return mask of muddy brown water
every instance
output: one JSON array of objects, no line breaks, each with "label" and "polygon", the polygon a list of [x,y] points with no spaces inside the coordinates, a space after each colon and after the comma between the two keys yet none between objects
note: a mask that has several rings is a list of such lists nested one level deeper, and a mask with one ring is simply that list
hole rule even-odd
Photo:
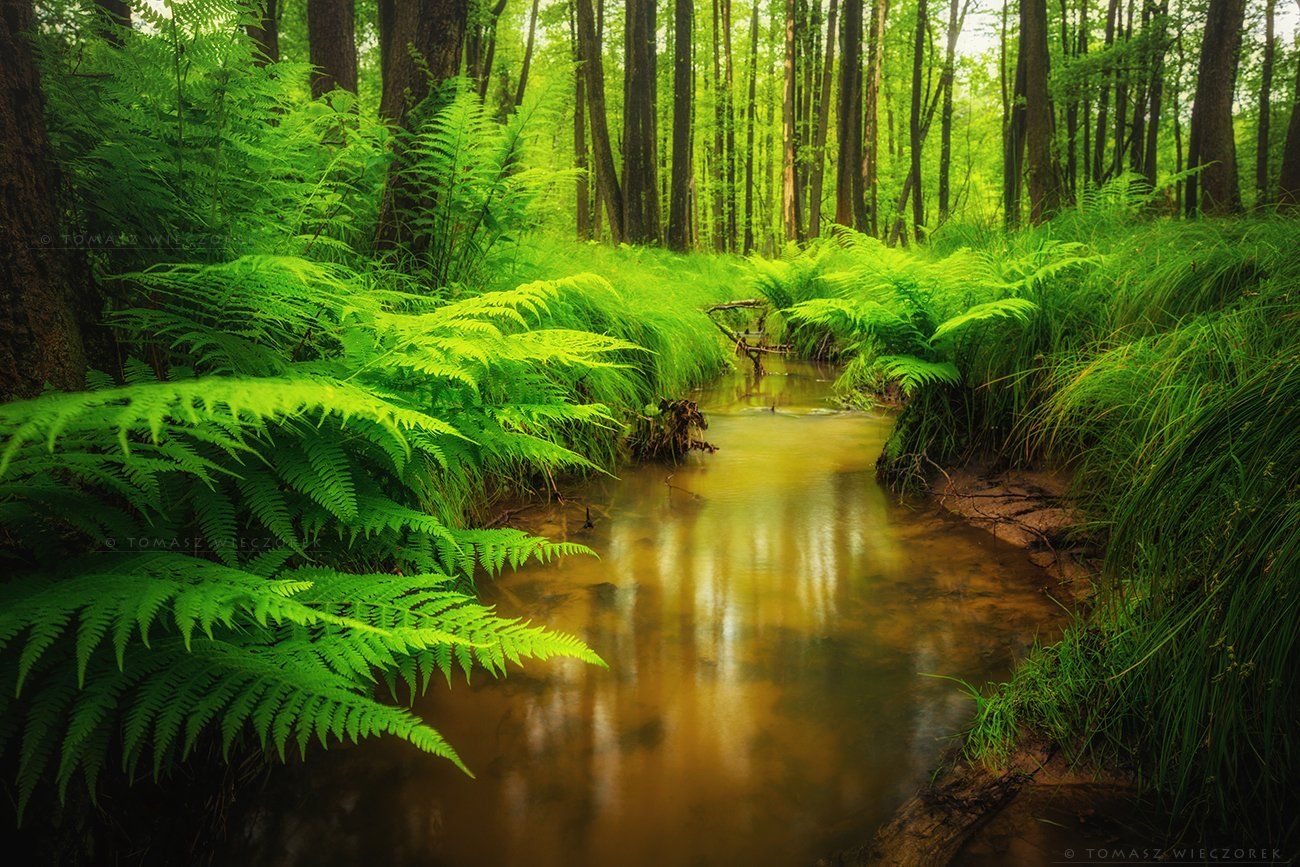
[{"label": "muddy brown water", "polygon": [[[601,555],[524,569],[481,588],[502,613],[523,616],[582,636],[609,664],[608,670],[567,660],[532,663],[504,678],[437,684],[416,708],[451,741],[478,779],[398,742],[377,741],[312,754],[306,762],[276,773],[265,788],[243,797],[230,846],[217,860],[244,864],[412,863],[458,865],[658,865],[805,864],[839,848],[863,842],[925,779],[950,736],[971,716],[972,703],[946,675],[978,684],[1001,677],[1036,638],[1052,638],[1063,612],[1044,592],[1045,578],[1020,551],[922,505],[900,503],[877,484],[873,467],[892,422],[886,414],[839,411],[830,403],[832,370],[776,359],[760,382],[742,368],[695,395],[712,422],[707,437],[720,448],[678,467],[642,466],[584,486],[567,507],[540,507],[527,514],[527,528],[585,543]],[[580,526],[588,505],[596,526]]]}]

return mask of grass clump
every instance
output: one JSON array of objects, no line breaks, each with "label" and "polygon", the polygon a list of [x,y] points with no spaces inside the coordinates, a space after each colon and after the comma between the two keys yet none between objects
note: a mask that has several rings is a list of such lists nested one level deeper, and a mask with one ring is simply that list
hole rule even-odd
[{"label": "grass clump", "polygon": [[[1282,217],[1200,223],[1148,223],[1104,209],[1094,220],[1075,214],[1013,237],[973,233],[983,246],[974,251],[940,240],[928,251],[877,251],[853,242],[805,255],[801,264],[758,266],[760,287],[778,270],[802,275],[788,291],[787,321],[822,332],[801,343],[848,356],[846,387],[876,389],[895,382],[907,397],[879,467],[898,484],[923,484],[934,469],[980,458],[999,466],[1054,464],[1072,469],[1075,496],[1105,549],[1105,583],[1090,612],[1074,620],[1058,643],[1033,649],[1009,680],[981,699],[965,743],[968,756],[995,763],[1005,759],[1028,729],[1070,747],[1131,764],[1177,815],[1278,839],[1294,839],[1300,760],[1292,742],[1300,710],[1295,673],[1300,651],[1300,265],[1293,253],[1300,225]],[[1006,299],[1024,299],[1016,315],[971,322],[941,357],[934,340],[938,316],[969,322],[969,314]],[[911,384],[888,360],[901,347],[912,358],[950,362],[949,375]]]}]

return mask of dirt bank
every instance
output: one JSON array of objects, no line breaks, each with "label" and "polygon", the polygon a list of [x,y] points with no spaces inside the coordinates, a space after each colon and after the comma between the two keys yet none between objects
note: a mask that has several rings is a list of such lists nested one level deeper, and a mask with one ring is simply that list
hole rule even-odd
[{"label": "dirt bank", "polygon": [[1057,581],[1065,602],[1082,603],[1090,597],[1099,565],[1099,547],[1084,529],[1084,519],[1068,500],[1069,477],[1065,472],[1045,470],[1010,470],[993,472],[980,465],[972,465],[945,473],[934,480],[932,495],[940,506],[1001,539],[1029,551],[1029,558]]}]

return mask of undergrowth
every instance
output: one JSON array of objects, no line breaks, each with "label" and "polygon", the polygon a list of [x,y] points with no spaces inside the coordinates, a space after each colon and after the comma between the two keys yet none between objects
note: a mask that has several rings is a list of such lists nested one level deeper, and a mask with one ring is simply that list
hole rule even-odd
[{"label": "undergrowth", "polygon": [[[243,29],[210,27],[222,4],[182,4],[164,13],[138,8],[144,25],[110,46],[83,9],[59,5],[43,30],[52,142],[69,186],[69,234],[87,254],[104,294],[108,346],[85,389],[0,405],[0,554],[7,577],[0,589],[0,743],[15,772],[19,816],[40,790],[59,797],[78,779],[94,794],[104,773],[160,777],[198,751],[276,755],[387,734],[465,767],[450,744],[409,706],[432,682],[557,656],[604,664],[581,639],[500,615],[476,600],[475,582],[526,563],[591,552],[510,529],[476,529],[472,518],[493,490],[615,467],[627,420],[653,399],[673,397],[729,363],[713,326],[699,308],[724,294],[736,265],[704,258],[688,268],[662,254],[615,251],[539,238],[530,214],[555,179],[530,171],[522,158],[549,108],[532,103],[499,126],[463,82],[453,81],[423,104],[409,134],[363,118],[345,93],[313,101],[303,91],[306,69],[287,64],[255,65]],[[438,208],[403,214],[405,245],[376,256],[375,241],[394,134],[417,159],[406,169],[405,188]]]},{"label": "undergrowth", "polygon": [[[1179,819],[1294,840],[1300,761],[1291,742],[1300,712],[1295,673],[1300,654],[1300,335],[1300,224],[1282,217],[1192,222],[1145,221],[1141,193],[1125,187],[1087,197],[1079,209],[1036,229],[1008,236],[946,228],[927,251],[889,250],[850,235],[754,268],[757,284],[783,311],[796,346],[847,358],[843,388],[907,396],[878,467],[899,486],[922,486],[936,469],[975,460],[1006,467],[1052,464],[1072,470],[1074,495],[1105,550],[1105,581],[1089,612],[1074,619],[1059,642],[1034,649],[1006,683],[985,692],[964,743],[967,756],[996,764],[1012,753],[1026,730],[1047,735],[1079,755],[1086,752],[1132,765]],[[957,324],[947,344],[934,340],[944,319]]]}]

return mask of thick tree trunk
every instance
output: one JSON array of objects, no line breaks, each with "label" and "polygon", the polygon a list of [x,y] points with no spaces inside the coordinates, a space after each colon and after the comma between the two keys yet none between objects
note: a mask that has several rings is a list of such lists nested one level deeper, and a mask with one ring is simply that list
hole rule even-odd
[{"label": "thick tree trunk", "polygon": [[754,222],[754,176],[757,81],[757,65],[759,34],[759,9],[757,3],[751,12],[750,57],[746,127],[745,202],[745,221],[743,251],[746,255],[753,251],[755,243]]},{"label": "thick tree trunk", "polygon": [[939,223],[947,221],[950,211],[950,190],[951,142],[953,111],[953,92],[955,52],[964,13],[959,13],[959,0],[951,0],[949,10],[947,37],[944,66],[940,84],[942,92],[940,155],[938,189]]},{"label": "thick tree trunk", "polygon": [[246,34],[256,45],[255,61],[259,67],[272,62],[278,62],[280,58],[279,43],[277,0],[264,0],[264,2],[254,2],[250,4],[254,15],[260,15],[258,23],[246,25]]},{"label": "thick tree trunk", "polygon": [[312,96],[317,98],[338,87],[356,94],[358,81],[357,51],[355,33],[355,0],[307,0],[307,14],[310,60],[316,69],[311,78]]},{"label": "thick tree trunk", "polygon": [[69,255],[62,248],[60,211],[55,200],[58,183],[43,116],[43,98],[38,69],[27,38],[33,22],[33,4],[25,1],[0,4],[0,88],[0,145],[5,156],[0,162],[0,351],[0,399],[34,396],[47,385],[67,390],[84,385],[85,353],[78,321],[90,311],[78,311],[73,284],[81,278]]},{"label": "thick tree trunk", "polygon": [[1298,64],[1290,118],[1284,149],[1279,181],[1278,200],[1279,204],[1289,208],[1300,206],[1300,64]]},{"label": "thick tree trunk", "polygon": [[611,237],[615,244],[624,240],[623,221],[623,195],[616,172],[610,140],[605,102],[604,74],[600,44],[596,31],[591,0],[576,0],[579,39],[582,55],[582,69],[585,77],[590,123],[592,157],[594,161],[597,190],[608,218]]},{"label": "thick tree trunk", "polygon": [[[384,68],[382,72],[383,84],[380,113],[387,120],[405,125],[407,112],[430,94],[430,78],[436,86],[459,72],[467,14],[467,0],[403,0],[395,3]],[[418,66],[412,57],[412,48],[424,62]]]},{"label": "thick tree trunk", "polygon": [[1261,71],[1256,148],[1255,185],[1255,207],[1261,207],[1270,203],[1269,143],[1271,128],[1271,94],[1276,43],[1275,32],[1275,0],[1265,0],[1265,38]]},{"label": "thick tree trunk", "polygon": [[[823,191],[826,140],[828,135],[830,108],[830,95],[834,79],[834,48],[837,38],[837,0],[830,0],[825,57],[823,62],[818,104],[816,111],[816,126],[813,145],[814,159],[810,181],[810,202],[809,231],[812,238],[820,235],[821,203]],[[858,172],[858,159],[847,164],[847,170],[855,174]]]},{"label": "thick tree trunk", "polygon": [[785,0],[784,70],[783,125],[783,160],[782,211],[785,239],[803,241],[803,232],[800,204],[796,183],[796,161],[797,157],[796,126],[796,0]]},{"label": "thick tree trunk", "polygon": [[130,5],[128,0],[94,0],[101,15],[101,32],[105,39],[114,45],[120,46],[123,41],[123,30],[129,30],[132,25],[132,17]]},{"label": "thick tree trunk", "polygon": [[875,235],[879,234],[878,145],[879,134],[878,107],[884,56],[883,40],[885,20],[888,9],[888,0],[873,0],[870,26],[868,36],[868,53],[863,93],[864,138],[861,176],[864,200],[857,221],[859,230]]},{"label": "thick tree trunk", "polygon": [[655,20],[655,0],[627,0],[625,27],[625,65],[623,144],[624,239],[631,243],[658,243],[661,239],[659,195],[657,178]]},{"label": "thick tree trunk", "polygon": [[1191,119],[1188,168],[1200,170],[1199,174],[1188,179],[1185,208],[1190,216],[1198,211],[1209,214],[1233,213],[1241,210],[1232,115],[1232,107],[1243,24],[1245,0],[1210,0]]},{"label": "thick tree trunk", "polygon": [[836,179],[836,203],[835,222],[846,227],[856,227],[864,206],[860,201],[862,187],[861,172],[863,162],[862,143],[862,65],[861,50],[863,26],[863,13],[862,0],[845,0],[843,21],[841,29],[841,57],[837,114],[837,134],[839,149]]},{"label": "thick tree trunk", "polygon": [[692,0],[675,0],[674,19],[673,112],[671,182],[668,239],[668,246],[673,250],[684,251],[690,247],[690,185],[693,163],[692,133],[693,29],[694,8]]},{"label": "thick tree trunk", "polygon": [[918,241],[922,239],[925,216],[923,188],[921,172],[922,150],[921,119],[923,92],[923,74],[928,22],[927,0],[918,0],[914,42],[909,123],[909,148],[913,219],[913,230]]},{"label": "thick tree trunk", "polygon": [[522,104],[528,80],[534,49],[536,29],[539,7],[539,0],[533,0],[529,22],[529,27],[518,87],[514,99],[514,104],[517,108]]},{"label": "thick tree trunk", "polygon": [[[383,88],[380,111],[382,117],[404,129],[409,129],[409,112],[429,96],[432,88],[457,74],[460,67],[467,16],[467,0],[404,0],[395,4],[388,41],[387,62],[383,70]],[[383,250],[409,244],[412,240],[402,222],[403,215],[431,205],[427,202],[419,202],[404,174],[406,157],[399,143],[381,205],[377,244]],[[423,60],[418,65],[412,56],[413,52]]]},{"label": "thick tree trunk", "polygon": [[1053,115],[1049,92],[1049,59],[1047,33],[1047,17],[1045,0],[1022,0],[1021,52],[1025,57],[1026,92],[1025,110],[1030,218],[1036,224],[1046,220],[1058,210],[1060,198],[1060,179],[1054,144]]}]

